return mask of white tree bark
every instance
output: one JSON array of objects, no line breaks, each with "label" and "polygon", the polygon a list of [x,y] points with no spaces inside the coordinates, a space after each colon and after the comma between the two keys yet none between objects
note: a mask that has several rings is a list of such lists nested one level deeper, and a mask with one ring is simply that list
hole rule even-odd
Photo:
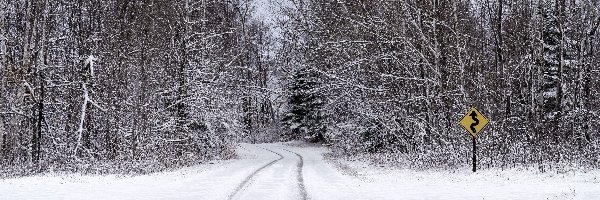
[{"label": "white tree bark", "polygon": [[82,83],[82,85],[84,92],[84,101],[83,101],[80,113],[80,117],[78,129],[76,133],[78,137],[76,147],[74,152],[74,156],[78,151],[81,146],[81,142],[83,134],[87,107],[89,100],[90,102],[87,88],[86,83]]}]

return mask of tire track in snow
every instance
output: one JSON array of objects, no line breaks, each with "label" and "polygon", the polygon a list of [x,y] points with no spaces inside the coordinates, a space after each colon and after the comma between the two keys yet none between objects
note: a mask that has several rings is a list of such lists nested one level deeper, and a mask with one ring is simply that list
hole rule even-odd
[{"label": "tire track in snow", "polygon": [[257,146],[257,147],[265,150],[275,154],[279,156],[279,158],[272,161],[259,168],[245,178],[236,188],[233,192],[229,195],[228,200],[233,200],[235,196],[241,192],[243,188],[244,188],[248,185],[250,180],[257,174],[264,169],[283,159],[285,157],[281,154],[265,148]]},{"label": "tire track in snow", "polygon": [[298,187],[300,191],[301,199],[303,200],[307,200],[307,193],[304,185],[303,174],[303,157],[299,154],[295,152],[291,151],[287,149],[282,149],[284,150],[294,154],[299,157],[299,161],[297,165],[297,173]]}]

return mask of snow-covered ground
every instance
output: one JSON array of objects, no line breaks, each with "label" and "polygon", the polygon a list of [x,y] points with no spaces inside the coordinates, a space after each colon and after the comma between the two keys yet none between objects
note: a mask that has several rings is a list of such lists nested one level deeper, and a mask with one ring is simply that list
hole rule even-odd
[{"label": "snow-covered ground", "polygon": [[328,151],[322,147],[301,147],[282,144],[241,144],[238,149],[239,159],[207,164],[173,171],[133,177],[64,175],[50,175],[0,180],[0,200],[22,199],[216,199],[275,199],[279,200],[292,199],[332,200],[343,199],[484,199],[583,199],[587,200],[600,199],[600,172],[595,171],[560,174],[552,173],[539,173],[520,170],[510,170],[506,171],[488,170],[472,173],[465,169],[460,172],[417,171],[392,169],[369,166],[363,163],[341,161],[334,165],[323,158],[322,154]]},{"label": "snow-covered ground", "polygon": [[[339,161],[343,167],[334,167],[330,164],[322,161],[324,159],[317,152],[326,152],[323,148],[294,149],[305,156],[305,177],[308,193],[311,199],[435,199],[477,200],[500,199],[544,200],[549,199],[580,199],[585,200],[600,199],[600,171],[595,171],[565,174],[541,173],[519,170],[481,170],[473,174],[468,167],[459,172],[437,171],[424,171],[389,169],[366,165],[365,163]],[[349,169],[342,173],[338,168]],[[351,176],[343,174],[352,174]]]}]

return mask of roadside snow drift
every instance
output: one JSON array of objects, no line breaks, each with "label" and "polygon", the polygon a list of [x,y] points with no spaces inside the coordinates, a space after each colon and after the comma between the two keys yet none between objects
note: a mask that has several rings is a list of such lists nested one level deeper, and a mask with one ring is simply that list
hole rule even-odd
[{"label": "roadside snow drift", "polygon": [[[504,199],[542,200],[551,199],[579,199],[583,200],[600,199],[600,173],[596,171],[559,174],[553,173],[539,173],[520,170],[510,170],[504,171],[488,170],[472,173],[467,169],[457,172],[416,171],[391,169],[369,166],[363,163],[339,161],[335,166],[322,158],[327,149],[320,147],[300,147],[281,144],[241,144],[238,148],[239,159],[206,164],[174,171],[134,177],[73,175],[50,175],[0,180],[0,200],[37,199],[43,200],[62,199],[209,199],[308,199],[315,200],[360,199],[455,199],[459,200]],[[338,169],[350,169],[352,174]]]}]

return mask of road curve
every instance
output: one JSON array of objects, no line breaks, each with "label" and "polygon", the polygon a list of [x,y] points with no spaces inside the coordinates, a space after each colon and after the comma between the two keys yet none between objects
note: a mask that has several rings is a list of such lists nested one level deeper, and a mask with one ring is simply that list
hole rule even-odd
[{"label": "road curve", "polygon": [[272,161],[255,170],[255,171],[246,177],[236,188],[228,197],[228,200],[233,200],[239,192],[248,185],[251,179],[255,176],[260,172],[266,168],[283,159],[284,157],[283,155],[268,149],[261,147],[260,148],[275,154],[279,156],[279,158]]},{"label": "road curve", "polygon": [[[280,144],[257,144],[256,147],[264,149],[272,153],[279,155],[281,157],[277,161],[270,163],[252,174],[242,182],[230,197],[229,200],[239,199],[242,200],[250,199],[271,200],[279,200],[283,199],[290,200],[294,199],[303,200],[307,199],[306,191],[304,187],[301,174],[303,162],[301,156],[290,151],[285,150],[286,147]],[[266,157],[264,154],[262,157]]]},{"label": "road curve", "polygon": [[60,174],[50,174],[4,179],[0,179],[0,199],[23,200],[102,200],[109,199],[132,200],[189,200],[204,199],[225,200],[229,199],[244,200],[337,200],[354,199],[358,200],[437,199],[454,199],[469,200],[492,199],[600,199],[600,189],[596,177],[600,177],[600,171],[570,172],[557,177],[546,174],[533,174],[528,171],[517,171],[513,170],[501,171],[490,170],[476,173],[439,171],[418,171],[406,169],[389,169],[371,166],[358,161],[346,162],[325,159],[323,154],[330,151],[326,148],[315,145],[291,143],[259,144],[244,144],[237,146],[237,159],[217,161],[175,170],[136,176]]}]

